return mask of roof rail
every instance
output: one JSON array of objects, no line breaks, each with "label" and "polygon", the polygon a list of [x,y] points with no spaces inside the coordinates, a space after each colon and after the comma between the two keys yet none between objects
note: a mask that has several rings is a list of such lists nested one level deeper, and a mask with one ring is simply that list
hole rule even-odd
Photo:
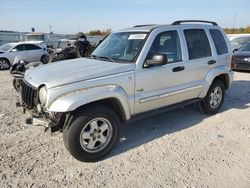
[{"label": "roof rail", "polygon": [[218,26],[219,25],[215,22],[202,20],[179,20],[174,22],[173,21],[172,25],[180,25],[181,23],[194,22],[206,23],[210,23],[210,24]]},{"label": "roof rail", "polygon": [[147,24],[145,25],[137,25],[133,26],[134,28],[137,27],[142,27],[151,26],[155,26],[155,24]]}]

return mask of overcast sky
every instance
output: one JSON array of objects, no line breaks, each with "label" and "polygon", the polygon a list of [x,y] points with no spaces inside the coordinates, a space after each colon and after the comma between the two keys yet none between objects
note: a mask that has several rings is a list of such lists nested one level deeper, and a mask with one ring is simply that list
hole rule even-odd
[{"label": "overcast sky", "polygon": [[0,0],[0,30],[30,31],[31,27],[35,27],[36,31],[45,32],[49,32],[49,25],[52,25],[52,30],[56,33],[75,33],[81,31],[86,32],[90,30],[111,28],[113,30],[124,28],[139,24],[147,24],[152,23],[167,24],[180,19],[200,19],[216,21],[223,27],[233,27],[235,18],[235,27],[241,27],[250,26],[250,0],[98,0],[14,0]]}]

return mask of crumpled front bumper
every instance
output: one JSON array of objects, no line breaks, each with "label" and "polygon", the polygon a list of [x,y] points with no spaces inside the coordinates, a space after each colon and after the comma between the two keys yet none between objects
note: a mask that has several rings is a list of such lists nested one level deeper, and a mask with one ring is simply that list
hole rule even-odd
[{"label": "crumpled front bumper", "polygon": [[26,124],[36,126],[40,126],[47,127],[47,128],[51,127],[50,124],[50,122],[43,118],[39,118],[33,117],[29,115],[28,115],[25,121]]}]

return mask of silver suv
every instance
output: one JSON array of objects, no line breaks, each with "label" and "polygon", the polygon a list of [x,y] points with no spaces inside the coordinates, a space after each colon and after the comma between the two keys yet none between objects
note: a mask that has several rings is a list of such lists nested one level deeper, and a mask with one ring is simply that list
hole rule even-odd
[{"label": "silver suv", "polygon": [[[114,146],[119,137],[119,132],[121,124],[140,115],[153,114],[154,110],[160,111],[197,102],[202,112],[211,115],[218,112],[224,100],[225,90],[229,88],[233,75],[231,68],[231,54],[230,44],[222,29],[214,22],[187,20],[185,21],[177,21],[169,25],[141,25],[111,33],[102,41],[89,58],[75,59],[41,66],[27,71],[22,84],[22,99],[21,106],[33,116],[27,118],[27,123],[37,125],[46,125],[53,131],[63,131],[63,137],[66,148],[75,158],[81,161],[97,161],[106,155]],[[194,22],[205,22],[205,24],[199,24]]]}]

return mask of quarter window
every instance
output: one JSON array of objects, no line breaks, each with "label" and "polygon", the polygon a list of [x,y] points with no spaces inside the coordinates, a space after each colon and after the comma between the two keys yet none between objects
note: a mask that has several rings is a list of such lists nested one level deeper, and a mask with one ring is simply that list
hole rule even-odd
[{"label": "quarter window", "polygon": [[211,49],[206,33],[203,29],[186,29],[188,30],[184,30],[184,32],[187,44],[188,49],[189,57],[190,60],[195,59],[207,57],[210,57],[212,54]]},{"label": "quarter window", "polygon": [[225,39],[222,34],[221,31],[220,31],[217,29],[211,29],[209,30],[215,45],[216,49],[218,55],[220,55],[228,53],[228,49]]},{"label": "quarter window", "polygon": [[153,55],[161,54],[165,54],[167,56],[168,62],[169,63],[177,62],[182,60],[181,54],[181,50],[179,38],[177,31],[168,31],[166,32],[160,33],[155,39],[150,49],[148,54],[147,59],[152,59]]}]

